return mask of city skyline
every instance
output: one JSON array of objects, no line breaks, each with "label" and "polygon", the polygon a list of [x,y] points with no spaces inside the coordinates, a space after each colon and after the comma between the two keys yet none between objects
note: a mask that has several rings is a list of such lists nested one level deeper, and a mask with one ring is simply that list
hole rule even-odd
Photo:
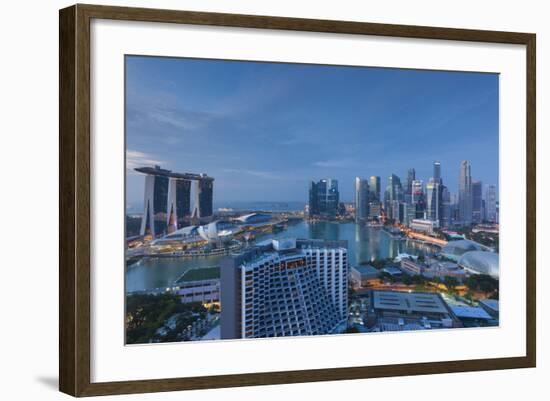
[{"label": "city skyline", "polygon": [[125,335],[127,344],[345,334],[499,326],[500,257],[498,187],[498,75],[375,68],[127,56],[126,61],[126,120]]},{"label": "city skyline", "polygon": [[[498,152],[486,152],[487,146],[498,150],[498,75],[485,74],[267,63],[136,57],[127,57],[127,201],[129,208],[140,210],[143,205],[143,176],[133,173],[133,168],[159,164],[162,168],[206,174],[216,178],[214,203],[244,200],[259,201],[307,201],[309,181],[325,178],[336,178],[340,185],[341,201],[353,202],[355,177],[381,176],[381,188],[386,188],[388,175],[395,174],[406,183],[408,169],[415,168],[416,178],[427,182],[433,174],[433,161],[440,161],[442,181],[454,195],[458,192],[460,162],[467,159],[472,167],[472,178],[486,185],[495,185],[498,200]],[[397,112],[400,118],[398,123],[393,117]]]}]

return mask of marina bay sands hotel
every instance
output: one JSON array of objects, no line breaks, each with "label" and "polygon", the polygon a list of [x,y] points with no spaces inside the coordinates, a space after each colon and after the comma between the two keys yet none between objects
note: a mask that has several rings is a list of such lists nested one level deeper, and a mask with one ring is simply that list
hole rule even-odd
[{"label": "marina bay sands hotel", "polygon": [[144,212],[141,223],[140,235],[151,235],[154,239],[156,234],[160,234],[158,227],[155,227],[155,216],[159,215],[166,218],[166,232],[172,233],[182,226],[183,220],[199,221],[212,216],[213,212],[213,184],[214,178],[210,177],[205,174],[177,173],[155,166],[135,168],[138,172],[145,174]]}]

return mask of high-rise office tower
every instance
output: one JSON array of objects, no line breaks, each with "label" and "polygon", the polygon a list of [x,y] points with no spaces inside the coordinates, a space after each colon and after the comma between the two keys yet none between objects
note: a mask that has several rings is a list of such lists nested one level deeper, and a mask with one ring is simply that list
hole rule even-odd
[{"label": "high-rise office tower", "polygon": [[334,332],[340,323],[347,319],[348,297],[348,278],[347,241],[302,240],[285,239],[274,240],[269,244],[249,249],[240,254],[225,258],[221,262],[221,339],[272,337],[304,335],[330,334]]},{"label": "high-rise office tower", "polygon": [[498,222],[497,209],[497,193],[495,185],[488,185],[486,190],[485,203],[486,213],[486,217],[487,221],[494,223]]},{"label": "high-rise office tower", "polygon": [[436,208],[435,213],[435,220],[439,221],[439,224],[442,225],[444,210],[443,194],[446,189],[447,188],[443,185],[443,181],[441,173],[441,163],[438,161],[433,161],[433,181],[435,185]]},{"label": "high-rise office tower", "polygon": [[472,181],[472,223],[481,223],[483,219],[482,198],[482,181]]},{"label": "high-rise office tower", "polygon": [[338,180],[334,179],[322,179],[316,183],[312,182],[310,183],[309,194],[309,212],[310,216],[334,216],[337,214],[339,201]]},{"label": "high-rise office tower", "polygon": [[410,226],[411,222],[415,219],[417,218],[417,214],[416,205],[411,203],[402,202],[400,205],[400,220],[402,224],[406,226]]},{"label": "high-rise office tower", "polygon": [[405,202],[410,203],[411,203],[412,199],[412,184],[416,179],[416,175],[415,170],[414,168],[410,168],[407,172],[406,188],[405,189],[404,194],[404,198]]},{"label": "high-rise office tower", "polygon": [[471,168],[469,161],[462,161],[460,165],[459,182],[458,198],[459,220],[465,225],[471,224],[472,220],[472,191]]},{"label": "high-rise office tower", "polygon": [[402,186],[400,178],[397,175],[393,174],[389,177],[389,182],[388,186],[390,193],[390,200],[394,201],[395,200],[401,200],[402,194]]},{"label": "high-rise office tower", "polygon": [[400,204],[403,203],[397,200],[393,200],[395,201],[391,201],[390,208],[390,218],[392,218],[395,222],[396,223],[401,223],[400,212]]},{"label": "high-rise office tower", "polygon": [[448,227],[452,224],[452,219],[451,194],[447,187],[442,185],[441,205],[440,224],[441,227]]},{"label": "high-rise office tower", "polygon": [[441,163],[438,161],[434,161],[433,166],[433,176],[434,182],[438,183],[442,183],[441,174]]},{"label": "high-rise office tower", "polygon": [[356,222],[364,221],[368,219],[369,209],[369,189],[368,180],[356,176],[355,183],[355,210]]},{"label": "high-rise office tower", "polygon": [[371,202],[375,201],[380,202],[381,200],[381,180],[379,176],[370,176],[369,192],[371,196],[370,199]]},{"label": "high-rise office tower", "polygon": [[311,181],[309,187],[309,193],[308,212],[310,217],[318,216],[320,212],[319,211],[319,201],[317,193],[317,183],[313,181]]},{"label": "high-rise office tower", "polygon": [[439,194],[440,192],[440,183],[436,182],[434,178],[431,178],[426,185],[426,219],[433,221],[439,221],[440,203],[439,204],[440,198]]},{"label": "high-rise office tower", "polygon": [[385,193],[385,205],[386,213],[389,218],[393,219],[399,216],[394,216],[394,207],[394,202],[398,202],[402,200],[403,195],[401,181],[397,175],[393,174],[388,178],[388,184]]},{"label": "high-rise office tower", "polygon": [[379,219],[382,214],[382,210],[381,203],[377,201],[374,201],[369,203],[369,219],[374,220],[375,220]]},{"label": "high-rise office tower", "polygon": [[411,203],[415,206],[416,216],[415,218],[423,218],[425,210],[425,198],[423,184],[422,180],[414,180],[412,184],[412,190]]}]

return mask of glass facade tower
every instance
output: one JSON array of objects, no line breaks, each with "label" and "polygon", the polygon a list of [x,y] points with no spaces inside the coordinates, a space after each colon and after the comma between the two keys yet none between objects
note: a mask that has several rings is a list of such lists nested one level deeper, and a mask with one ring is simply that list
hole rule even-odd
[{"label": "glass facade tower", "polygon": [[356,222],[359,222],[367,220],[369,215],[369,189],[368,180],[357,177],[355,179],[355,214]]},{"label": "glass facade tower", "polygon": [[458,199],[458,205],[459,219],[463,225],[468,225],[472,223],[472,191],[471,168],[469,161],[462,161],[460,165]]}]

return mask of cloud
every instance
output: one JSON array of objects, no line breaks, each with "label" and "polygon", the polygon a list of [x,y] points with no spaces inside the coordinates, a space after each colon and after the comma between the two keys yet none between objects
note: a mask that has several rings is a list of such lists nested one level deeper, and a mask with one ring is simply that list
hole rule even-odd
[{"label": "cloud", "polygon": [[132,150],[126,150],[126,167],[127,173],[133,174],[135,168],[139,167],[159,165],[164,167],[169,163],[157,159],[153,156],[143,152]]},{"label": "cloud", "polygon": [[275,174],[272,172],[256,170],[242,169],[223,169],[223,172],[227,173],[236,174],[241,174],[248,175],[265,179],[275,180],[284,179],[282,176]]}]

